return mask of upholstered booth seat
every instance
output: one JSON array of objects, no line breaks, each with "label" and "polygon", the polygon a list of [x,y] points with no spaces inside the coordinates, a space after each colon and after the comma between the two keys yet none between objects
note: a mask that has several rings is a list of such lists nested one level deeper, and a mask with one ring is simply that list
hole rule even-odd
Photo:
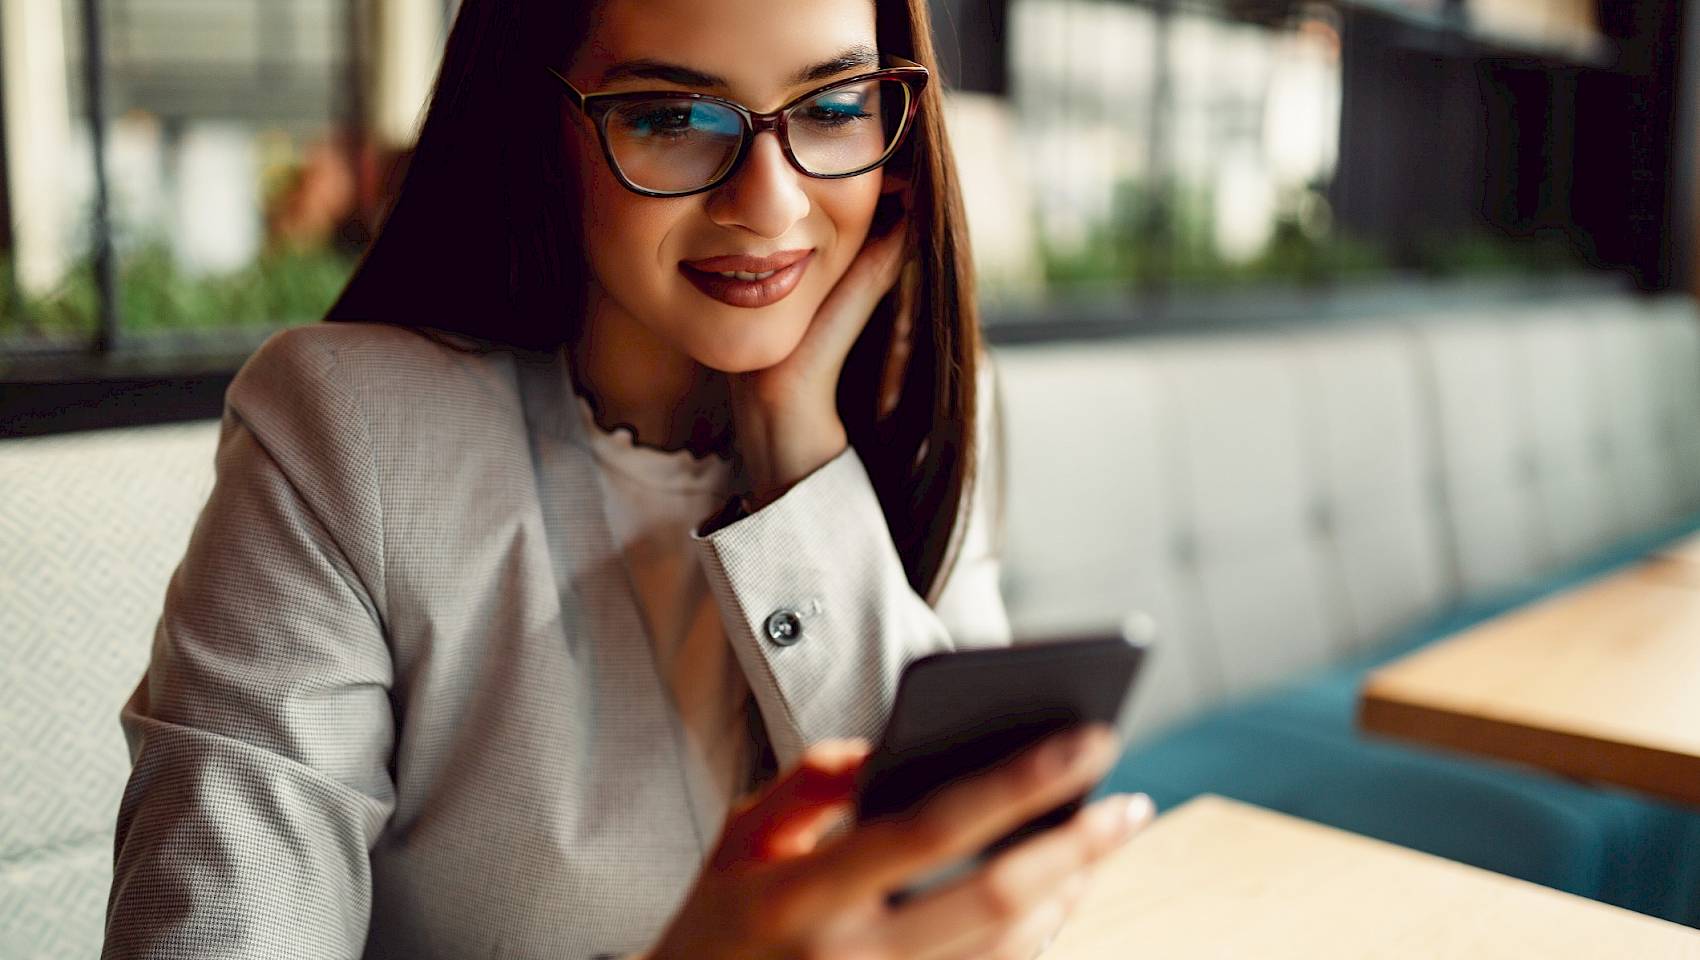
[{"label": "upholstered booth seat", "polygon": [[1530,770],[1364,738],[1353,728],[1356,691],[1369,667],[1529,598],[1625,562],[1700,522],[1700,324],[1688,300],[1609,300],[1247,333],[1008,348],[998,354],[1009,407],[1011,525],[1004,571],[1012,621],[1027,630],[1113,621],[1129,608],[1145,609],[1158,623],[1159,642],[1125,727],[1132,748],[1101,791],[1143,789],[1168,806],[1202,792],[1219,793],[1690,924],[1700,925],[1700,813]]},{"label": "upholstered booth seat", "polygon": [[0,958],[91,958],[100,954],[104,911],[111,875],[116,811],[130,763],[117,714],[145,667],[168,580],[187,545],[191,527],[212,486],[217,421],[0,441],[0,654],[6,665],[0,672]]}]

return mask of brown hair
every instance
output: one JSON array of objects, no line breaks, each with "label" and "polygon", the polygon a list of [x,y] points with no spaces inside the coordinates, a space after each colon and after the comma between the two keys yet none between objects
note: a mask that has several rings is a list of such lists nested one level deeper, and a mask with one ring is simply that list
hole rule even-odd
[{"label": "brown hair", "polygon": [[[562,152],[561,85],[546,73],[588,36],[592,3],[557,0],[465,0],[454,23],[418,140],[383,226],[325,320],[373,321],[469,337],[490,349],[550,352],[577,341],[584,307],[586,259],[578,244],[579,188]],[[891,164],[913,182],[910,251],[902,282],[878,304],[846,360],[836,396],[840,418],[871,479],[911,587],[934,604],[953,563],[976,478],[977,381],[982,345],[963,207],[942,116],[941,86],[925,0],[875,0],[878,47],[928,66],[934,76],[923,92],[916,126]]]}]

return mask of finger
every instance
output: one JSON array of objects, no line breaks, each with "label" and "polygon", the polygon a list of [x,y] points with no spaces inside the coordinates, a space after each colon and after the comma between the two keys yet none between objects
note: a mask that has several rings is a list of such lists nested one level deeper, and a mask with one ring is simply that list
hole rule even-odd
[{"label": "finger", "polygon": [[1013,928],[970,947],[964,956],[980,960],[1002,960],[1007,957],[1028,960],[1043,958],[1068,921],[1091,883],[1090,872],[1075,875],[1063,884],[1056,897],[1045,901]]},{"label": "finger", "polygon": [[810,332],[818,349],[836,358],[844,356],[864,328],[875,306],[895,285],[901,271],[908,231],[901,217],[897,226],[886,234],[869,238],[817,310]]},{"label": "finger", "polygon": [[925,952],[907,953],[900,950],[893,952],[901,956],[913,956],[921,960],[1032,960],[1042,954],[1067,920],[1073,900],[1078,899],[1079,893],[1065,890],[1052,897],[1043,898],[1023,914],[1001,925],[983,930],[972,936],[948,945],[934,944],[923,948]]},{"label": "finger", "polygon": [[728,819],[725,834],[716,852],[716,864],[724,866],[744,860],[765,860],[812,848],[814,838],[831,814],[853,799],[856,775],[872,747],[864,738],[822,740],[808,747],[794,766],[765,790],[744,798]]},{"label": "finger", "polygon": [[838,928],[843,934],[830,938],[834,945],[833,956],[856,960],[901,957],[911,960],[1001,960],[1006,957],[1030,960],[1042,954],[1066,923],[1090,882],[1088,875],[1079,875],[1064,885],[1055,897],[1043,901],[1027,914],[1008,925],[970,938],[942,942],[935,934],[924,931],[896,932],[891,926],[877,923],[877,911],[863,914]]},{"label": "finger", "polygon": [[869,236],[849,266],[817,310],[817,321],[825,321],[838,337],[853,332],[841,328],[852,325],[858,331],[880,299],[893,288],[899,276],[908,233],[902,216],[891,230],[877,236]]},{"label": "finger", "polygon": [[1071,884],[1079,887],[1097,862],[1150,822],[1153,809],[1148,797],[1119,795],[1090,804],[1058,827],[1025,839],[1003,851],[965,877],[915,899],[896,911],[890,923],[895,936],[906,942],[923,937],[930,931],[958,928],[960,946],[984,945],[1014,920],[1030,913],[1040,902],[1067,892]]},{"label": "finger", "polygon": [[1052,736],[981,772],[945,787],[906,815],[862,824],[846,835],[788,866],[804,897],[862,897],[884,893],[931,868],[943,867],[978,852],[1017,827],[1090,790],[1120,752],[1117,732],[1107,724],[1097,723]]},{"label": "finger", "polygon": [[1066,921],[1068,914],[1068,903],[1060,896],[1046,900],[1001,936],[965,955],[980,960],[1034,960],[1044,952]]},{"label": "finger", "polygon": [[1067,917],[1071,906],[1070,894],[1065,893],[1041,901],[1029,912],[989,931],[976,931],[970,935],[945,938],[932,931],[913,929],[898,931],[888,925],[865,923],[857,928],[846,927],[844,935],[835,939],[833,955],[859,959],[866,958],[922,960],[1032,960],[1055,934]]}]

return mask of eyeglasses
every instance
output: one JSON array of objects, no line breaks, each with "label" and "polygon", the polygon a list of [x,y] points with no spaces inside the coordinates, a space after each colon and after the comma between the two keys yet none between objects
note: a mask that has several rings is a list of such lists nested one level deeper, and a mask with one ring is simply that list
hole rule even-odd
[{"label": "eyeglasses", "polygon": [[706,94],[667,91],[583,93],[551,66],[549,71],[565,85],[569,99],[593,121],[610,168],[624,187],[647,197],[681,197],[709,190],[730,178],[740,166],[756,133],[774,129],[786,159],[803,175],[824,179],[848,178],[866,173],[891,159],[909,131],[930,71],[918,63],[888,54],[881,57],[883,69],[836,81],[811,90],[769,113],[757,113],[732,100]]}]

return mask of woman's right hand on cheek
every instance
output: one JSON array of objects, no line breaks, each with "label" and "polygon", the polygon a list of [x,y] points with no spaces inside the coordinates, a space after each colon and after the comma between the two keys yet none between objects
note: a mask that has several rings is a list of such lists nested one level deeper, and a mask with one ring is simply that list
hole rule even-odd
[{"label": "woman's right hand on cheek", "polygon": [[[886,894],[941,867],[972,855],[1016,827],[1091,789],[1119,753],[1117,737],[1107,725],[1097,724],[1071,760],[1060,761],[1048,750],[1063,745],[1070,733],[1057,734],[981,774],[943,788],[909,817],[850,826],[828,840],[824,834],[844,820],[854,799],[856,773],[870,750],[864,739],[817,742],[787,774],[736,804],[726,821],[715,851],[646,960],[1028,960],[1038,954],[1084,890],[1096,863],[1150,821],[1151,809],[1143,797],[1124,815],[1130,797],[1111,796],[1083,808],[1068,821],[1006,847],[974,871],[893,908],[885,905]],[[1095,827],[1125,822],[1122,830]]]}]

